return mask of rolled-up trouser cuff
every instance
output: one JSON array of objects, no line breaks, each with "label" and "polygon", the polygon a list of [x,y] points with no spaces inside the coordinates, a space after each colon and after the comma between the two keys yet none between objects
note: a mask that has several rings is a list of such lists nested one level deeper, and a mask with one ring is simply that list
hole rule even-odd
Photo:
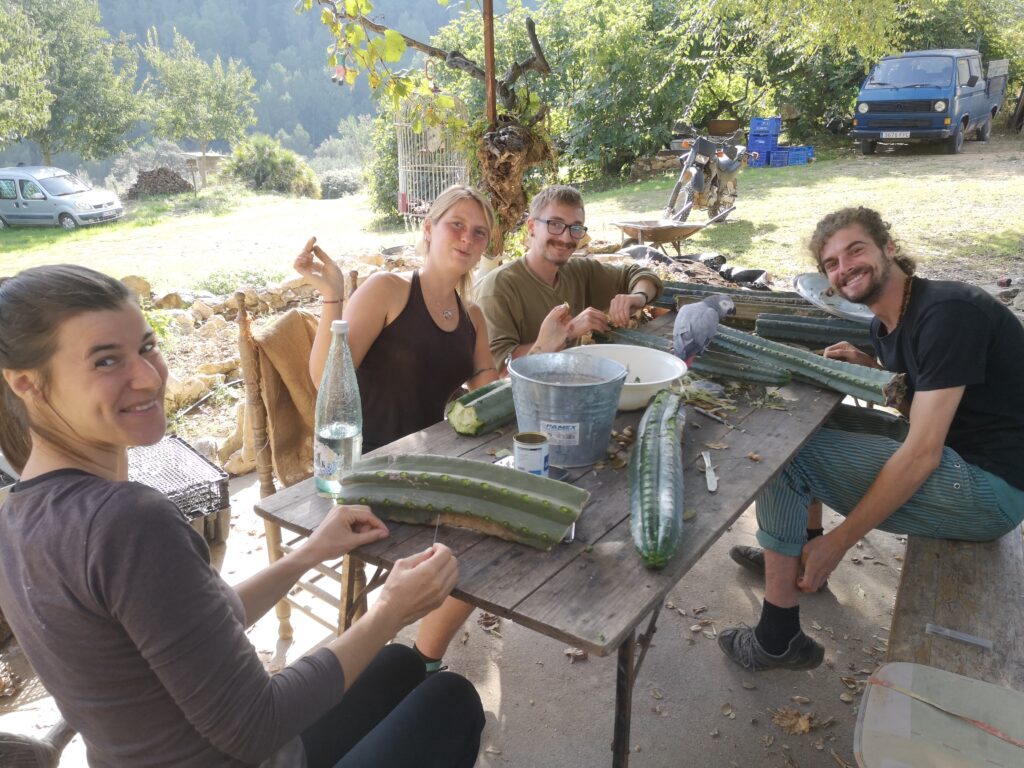
[{"label": "rolled-up trouser cuff", "polygon": [[759,544],[765,549],[770,550],[779,554],[792,557],[798,557],[801,555],[804,543],[799,543],[787,542],[780,539],[763,530],[759,529],[756,534]]}]

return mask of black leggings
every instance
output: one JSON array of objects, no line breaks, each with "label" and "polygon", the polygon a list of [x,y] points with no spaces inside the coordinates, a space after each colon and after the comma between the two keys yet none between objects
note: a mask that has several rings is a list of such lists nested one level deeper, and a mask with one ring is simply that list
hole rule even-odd
[{"label": "black leggings", "polygon": [[404,645],[392,644],[384,648],[361,674],[336,706],[302,734],[309,768],[402,768],[406,766],[421,768],[472,768],[477,758],[484,721],[482,704],[474,686],[461,676],[450,673],[438,673],[426,680],[423,660],[412,649]]}]

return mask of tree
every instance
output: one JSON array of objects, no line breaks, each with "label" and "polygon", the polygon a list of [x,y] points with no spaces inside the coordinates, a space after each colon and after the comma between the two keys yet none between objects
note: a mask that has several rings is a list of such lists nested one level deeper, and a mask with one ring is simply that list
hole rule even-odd
[{"label": "tree", "polygon": [[46,72],[44,81],[53,98],[49,106],[50,120],[24,133],[24,138],[37,142],[46,164],[51,164],[53,154],[60,152],[76,152],[86,159],[98,159],[110,156],[128,146],[128,134],[138,118],[138,105],[134,90],[138,59],[127,38],[112,39],[100,23],[100,14],[96,0],[22,0],[22,6],[36,30],[44,30],[41,38],[45,47]]},{"label": "tree", "polygon": [[244,137],[247,129],[255,123],[254,106],[258,99],[254,91],[255,80],[249,69],[233,58],[225,66],[218,55],[209,65],[198,56],[194,45],[175,30],[173,46],[170,52],[161,51],[155,30],[151,30],[143,54],[154,71],[144,84],[148,113],[156,135],[174,140],[191,139],[199,144],[203,159],[200,167],[202,183],[206,184],[206,155],[211,141],[222,140],[233,143]]},{"label": "tree", "polygon": [[[480,82],[486,79],[484,68],[457,50],[445,50],[417,40],[371,20],[368,15],[374,10],[370,0],[317,0],[321,8],[321,19],[335,37],[328,62],[335,68],[335,80],[353,85],[364,71],[371,88],[389,98],[396,107],[400,101],[413,102],[413,128],[445,124],[451,130],[459,130],[474,143],[483,187],[489,196],[498,218],[494,241],[498,253],[502,252],[505,234],[518,226],[527,205],[523,182],[523,171],[552,157],[547,138],[533,129],[547,114],[547,107],[542,105],[517,83],[528,71],[546,75],[551,71],[543,52],[532,19],[526,18],[525,28],[531,51],[520,61],[513,60],[501,78],[496,78],[495,89],[502,111],[496,125],[489,126],[482,121],[466,130],[465,121],[457,112],[455,101],[450,95],[434,91],[432,79],[422,70],[397,70],[392,68],[410,48]],[[312,8],[312,0],[303,0],[307,9]],[[439,0],[440,5],[447,5],[447,0]]]},{"label": "tree", "polygon": [[45,125],[50,117],[49,106],[55,97],[45,87],[46,68],[44,43],[28,16],[8,0],[0,0],[0,148]]}]

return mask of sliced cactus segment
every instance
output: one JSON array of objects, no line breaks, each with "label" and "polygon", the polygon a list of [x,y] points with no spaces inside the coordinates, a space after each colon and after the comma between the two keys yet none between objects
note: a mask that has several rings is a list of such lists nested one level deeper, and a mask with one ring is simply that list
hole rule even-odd
[{"label": "sliced cactus segment", "polygon": [[589,493],[574,486],[500,465],[450,457],[426,455],[379,456],[357,462],[343,480],[340,503],[362,503],[370,505],[381,516],[396,521],[434,526],[438,521],[472,529],[545,550],[563,538],[572,523],[578,519]]},{"label": "sliced cactus segment", "polygon": [[711,344],[715,349],[759,359],[765,359],[788,370],[798,378],[830,388],[853,397],[888,406],[896,405],[903,400],[906,390],[904,375],[821,357],[815,354],[731,328],[720,326]]},{"label": "sliced cactus segment", "polygon": [[446,411],[446,415],[450,426],[459,434],[474,436],[484,434],[511,422],[515,416],[510,380],[502,379],[486,385],[466,394],[450,403]]},{"label": "sliced cactus segment", "polygon": [[690,370],[703,375],[736,380],[750,383],[779,386],[789,383],[792,377],[787,370],[764,360],[711,350],[707,350],[691,362]]}]

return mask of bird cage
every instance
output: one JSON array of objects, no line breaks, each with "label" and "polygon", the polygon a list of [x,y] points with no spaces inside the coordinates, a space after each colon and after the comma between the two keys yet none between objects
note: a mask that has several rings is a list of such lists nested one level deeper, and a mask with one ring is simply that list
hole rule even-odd
[{"label": "bird cage", "polygon": [[403,105],[396,119],[398,162],[398,210],[410,225],[425,218],[435,198],[448,187],[454,184],[466,184],[468,177],[468,163],[466,155],[457,146],[455,138],[441,126],[425,126],[420,132],[413,131],[413,118],[409,106]]}]

